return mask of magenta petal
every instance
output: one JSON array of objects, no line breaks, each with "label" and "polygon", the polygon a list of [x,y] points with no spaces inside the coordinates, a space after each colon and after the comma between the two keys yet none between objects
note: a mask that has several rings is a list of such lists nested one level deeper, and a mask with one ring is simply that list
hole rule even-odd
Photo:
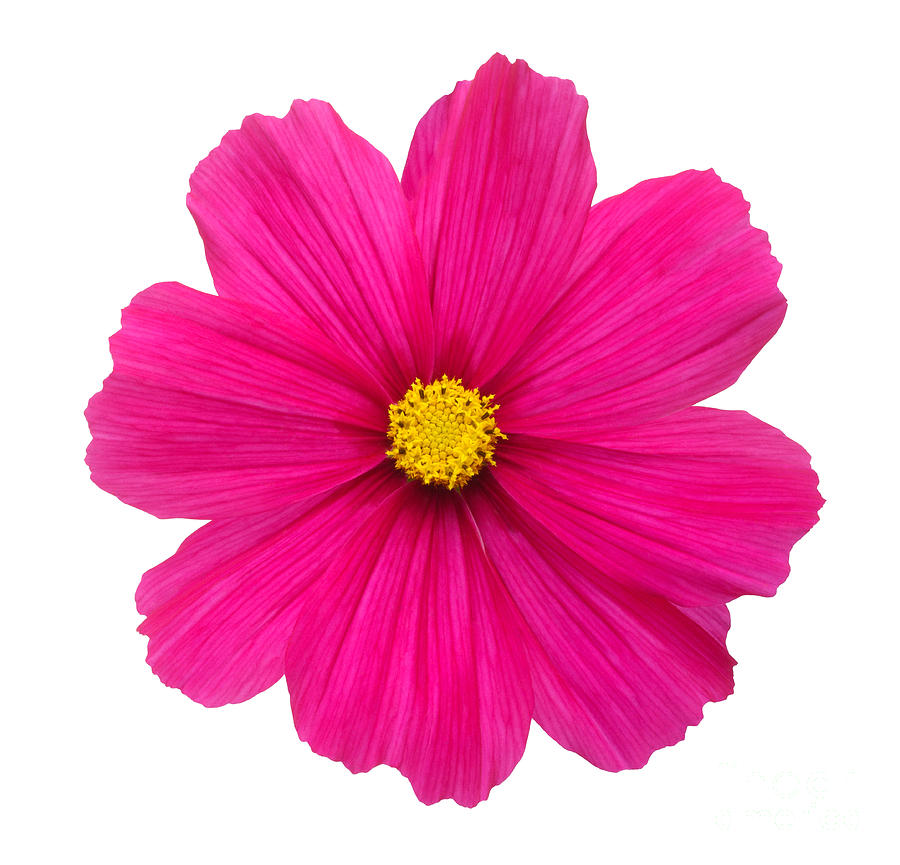
[{"label": "magenta petal", "polygon": [[346,127],[331,106],[322,102],[297,100],[283,119],[256,115],[245,118],[240,130],[230,132],[193,173],[188,204],[203,238],[212,275],[218,294],[260,304],[290,318],[301,314],[315,321],[331,339],[386,383],[393,397],[402,392],[416,375],[429,376],[432,362],[432,328],[421,258],[405,200],[393,168],[381,153]]},{"label": "magenta petal", "polygon": [[462,805],[474,806],[511,772],[523,752],[532,712],[532,693],[517,614],[487,561],[461,497],[405,484],[355,536],[325,574],[302,598],[297,623],[286,653],[286,672],[297,732],[316,752],[342,762],[355,773],[381,764],[395,765],[410,781],[418,797],[428,804],[450,796]]},{"label": "magenta petal", "polygon": [[85,411],[93,437],[86,456],[95,482],[128,503],[161,517],[216,518],[276,509],[360,475],[384,459],[385,398],[368,374],[346,359],[320,332],[293,320],[282,325],[267,311],[169,283],[142,291],[123,312],[122,329],[110,340],[115,368]]},{"label": "magenta petal", "polygon": [[294,624],[302,592],[321,574],[353,532],[397,485],[396,475],[383,467],[334,491],[272,513],[210,523],[193,533],[172,557],[146,573],[137,592],[138,610],[147,616],[138,630],[149,637],[147,661],[162,681],[204,705],[216,706],[243,701],[269,687],[284,674],[284,648]]},{"label": "magenta petal", "polygon": [[696,407],[619,434],[601,447],[515,435],[499,451],[493,476],[522,508],[609,578],[687,606],[715,605],[743,594],[772,595],[789,573],[788,555],[792,545],[814,525],[822,502],[806,451],[781,433],[746,413]]},{"label": "magenta petal", "polygon": [[460,81],[451,94],[446,95],[435,102],[418,123],[410,147],[401,180],[401,186],[407,198],[414,202],[418,196],[421,182],[431,168],[434,157],[448,127],[456,127],[459,122],[459,116],[464,106],[466,93],[471,85],[471,81]]},{"label": "magenta petal", "polygon": [[677,607],[681,612],[693,620],[716,639],[724,644],[731,625],[730,612],[725,604],[706,607]]},{"label": "magenta petal", "polygon": [[602,442],[605,432],[637,425],[687,407],[729,386],[777,330],[785,313],[785,302],[776,285],[781,267],[771,255],[766,234],[749,225],[748,206],[738,189],[722,182],[713,172],[688,171],[674,176],[647,181],[592,208],[566,294],[536,329],[508,367],[487,386],[499,395],[503,410],[501,425],[505,432],[521,432],[585,442]]},{"label": "magenta petal", "polygon": [[709,629],[662,598],[631,590],[607,579],[515,506],[495,483],[489,482],[466,493],[490,558],[535,638],[530,656],[535,695],[535,719],[556,741],[602,768],[613,771],[643,766],[654,750],[681,740],[687,726],[700,723],[704,703],[723,699],[731,693],[733,660],[725,648],[720,609],[704,617]]},{"label": "magenta petal", "polygon": [[430,283],[435,322],[436,372],[460,376],[478,385],[495,373],[511,356],[562,289],[582,233],[597,180],[585,128],[587,102],[577,94],[571,82],[537,75],[521,60],[514,64],[497,54],[480,69],[471,83],[462,83],[429,112],[418,127],[404,175],[404,188],[417,196],[411,205]]}]

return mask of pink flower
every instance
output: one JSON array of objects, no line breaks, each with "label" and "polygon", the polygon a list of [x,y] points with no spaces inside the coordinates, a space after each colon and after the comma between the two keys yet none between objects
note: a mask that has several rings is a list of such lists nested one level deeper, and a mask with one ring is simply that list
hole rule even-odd
[{"label": "pink flower", "polygon": [[787,575],[790,547],[815,523],[822,500],[805,450],[747,413],[691,406],[730,385],[779,327],[786,309],[766,235],[750,226],[742,194],[707,170],[651,180],[591,207],[596,174],[585,129],[586,102],[568,81],[545,77],[497,55],[430,110],[417,127],[401,183],[381,153],[346,128],[328,103],[296,101],[284,118],[249,116],[194,171],[188,203],[203,238],[218,297],[166,282],[134,298],[111,345],[115,368],[86,410],[93,437],[87,457],[96,484],[153,515],[209,519],[166,561],[145,573],[137,593],[150,664],[162,681],[209,707],[246,700],[286,676],[297,733],[315,750],[359,772],[383,763],[399,768],[426,804],[449,796],[468,807],[484,799],[521,759],[532,717],[558,742],[606,770],[634,769],[701,720],[703,704],[724,699],[733,688],[726,602],[743,594],[772,595]]}]

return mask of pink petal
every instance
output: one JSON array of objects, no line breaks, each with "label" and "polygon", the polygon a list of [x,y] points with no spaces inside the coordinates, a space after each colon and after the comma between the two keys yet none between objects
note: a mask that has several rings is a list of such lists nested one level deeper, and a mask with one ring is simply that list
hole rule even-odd
[{"label": "pink petal", "polygon": [[520,639],[518,616],[483,554],[480,542],[460,497],[407,483],[383,505],[329,568],[328,573],[305,594],[286,654],[286,673],[298,735],[318,753],[340,761],[356,773],[384,763],[396,767],[410,780],[418,797],[427,804],[449,797],[466,806],[476,805],[513,769],[524,749],[533,706],[530,679]]},{"label": "pink petal", "polygon": [[287,317],[304,315],[316,322],[333,341],[385,382],[394,398],[405,390],[416,375],[429,376],[432,362],[432,327],[420,253],[397,177],[385,156],[347,128],[327,102],[297,100],[284,118],[249,115],[239,130],[230,132],[193,173],[188,204],[203,238],[216,289],[221,295],[259,303]]},{"label": "pink petal", "polygon": [[284,651],[304,591],[324,570],[350,536],[367,519],[399,482],[396,473],[384,466],[334,491],[272,513],[208,523],[188,538],[174,556],[146,573],[137,592],[138,609],[147,616],[138,630],[149,637],[147,661],[165,684],[182,690],[188,697],[210,707],[246,700],[275,683],[284,674]]},{"label": "pink petal", "polygon": [[280,323],[267,311],[169,283],[142,291],[123,312],[123,328],[110,340],[115,369],[85,411],[94,438],[86,453],[94,482],[128,503],[162,517],[229,517],[272,509],[331,488],[370,469],[385,458],[385,397],[368,375],[346,359],[321,333],[296,321]]},{"label": "pink petal", "polygon": [[455,129],[460,120],[460,115],[465,104],[465,98],[472,81],[459,81],[452,93],[444,96],[434,103],[418,123],[412,140],[401,180],[401,186],[407,198],[413,202],[418,196],[422,181],[430,169],[437,150],[449,126]]},{"label": "pink petal", "polygon": [[601,442],[607,431],[634,426],[689,406],[729,386],[780,326],[786,304],[776,285],[781,265],[771,256],[766,234],[749,225],[747,204],[738,190],[722,182],[713,172],[688,171],[674,176],[647,181],[593,207],[566,294],[538,327],[505,371],[486,386],[496,393],[503,408],[501,425],[505,432],[523,432],[585,442]]},{"label": "pink petal", "polygon": [[453,374],[477,386],[499,369],[512,355],[561,290],[582,234],[597,178],[585,129],[586,101],[577,95],[571,82],[537,75],[522,60],[512,64],[497,54],[480,69],[471,84],[464,83],[432,109],[421,122],[411,148],[404,184],[408,192],[418,192],[412,206],[431,288],[435,322],[436,372]]},{"label": "pink petal", "polygon": [[569,547],[612,580],[665,597],[678,605],[699,606],[718,604],[744,594],[772,595],[789,573],[788,551],[815,524],[822,501],[807,453],[782,433],[745,413],[697,407],[622,433],[602,447],[514,435],[497,452],[497,464],[491,474],[511,497]]},{"label": "pink petal", "polygon": [[[705,702],[722,700],[732,692],[734,662],[725,648],[724,633],[715,634],[698,624],[693,617],[659,597],[627,589],[598,572],[517,507],[494,482],[488,481],[465,492],[488,553],[534,637],[530,659],[535,692],[535,719],[556,741],[602,768],[613,771],[643,766],[654,750],[682,740],[687,726],[699,723]],[[707,621],[722,619],[717,611]]]},{"label": "pink petal", "polygon": [[731,624],[730,612],[724,603],[716,606],[704,607],[677,607],[681,612],[699,625],[715,638],[724,644]]}]

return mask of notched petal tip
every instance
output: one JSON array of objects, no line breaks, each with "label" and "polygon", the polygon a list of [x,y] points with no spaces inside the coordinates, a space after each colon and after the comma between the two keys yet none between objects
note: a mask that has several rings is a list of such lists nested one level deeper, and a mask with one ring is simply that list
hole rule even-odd
[{"label": "notched petal tip", "polygon": [[[488,59],[476,72],[476,76],[483,70],[504,67],[525,76],[531,76],[546,81],[553,82],[570,89],[573,94],[583,101],[586,109],[588,104],[586,97],[579,93],[575,84],[571,79],[543,74],[534,70],[527,61],[521,58],[512,61],[504,54],[497,52]],[[460,84],[469,82],[457,82]]]}]

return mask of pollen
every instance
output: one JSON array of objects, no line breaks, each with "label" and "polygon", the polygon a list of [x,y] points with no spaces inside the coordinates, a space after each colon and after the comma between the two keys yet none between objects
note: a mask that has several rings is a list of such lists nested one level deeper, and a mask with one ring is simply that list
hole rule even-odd
[{"label": "pollen", "polygon": [[493,454],[498,440],[507,438],[498,428],[493,414],[500,407],[493,403],[494,395],[482,395],[477,388],[464,388],[460,379],[450,378],[445,374],[427,386],[417,378],[401,399],[390,405],[388,436],[393,446],[386,453],[409,478],[418,480],[427,485],[439,485],[451,490],[465,486],[481,469],[485,463],[494,464]]}]

